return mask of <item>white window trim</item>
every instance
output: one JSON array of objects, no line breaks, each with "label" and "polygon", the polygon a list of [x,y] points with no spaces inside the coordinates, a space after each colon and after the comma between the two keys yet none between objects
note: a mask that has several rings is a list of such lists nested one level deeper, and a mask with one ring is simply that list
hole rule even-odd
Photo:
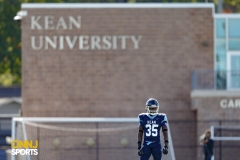
[{"label": "white window trim", "polygon": [[216,18],[227,18],[225,19],[232,18],[240,18],[240,13],[232,14],[219,14],[217,13],[213,15],[215,19]]},{"label": "white window trim", "polygon": [[227,51],[227,89],[230,90],[240,90],[240,88],[232,88],[231,85],[231,56],[236,55],[240,56],[240,51]]}]

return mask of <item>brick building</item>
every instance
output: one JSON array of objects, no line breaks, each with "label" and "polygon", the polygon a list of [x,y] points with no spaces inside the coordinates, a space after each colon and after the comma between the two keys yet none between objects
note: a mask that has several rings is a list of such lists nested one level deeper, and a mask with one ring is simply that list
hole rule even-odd
[{"label": "brick building", "polygon": [[[240,97],[238,91],[229,96],[230,91],[221,91],[221,97],[216,89],[214,71],[216,65],[215,50],[214,8],[213,4],[93,4],[22,4],[22,10],[26,13],[21,22],[22,36],[22,110],[23,116],[30,117],[135,117],[144,110],[146,100],[152,96],[160,102],[160,112],[165,112],[168,116],[169,121],[188,121],[224,119],[239,119],[240,107],[226,108],[230,96],[238,104],[236,97]],[[187,127],[181,127],[176,124],[171,127],[175,146],[197,146],[197,137],[210,125],[201,126],[197,123],[192,123]],[[185,148],[177,147],[176,152],[178,159],[191,160],[196,157],[196,149],[192,147]],[[212,72],[208,74],[202,74],[203,80],[199,78],[199,69]],[[209,78],[207,82],[210,90],[198,90],[203,89],[205,77]],[[184,128],[188,131],[188,127],[198,130],[182,134]],[[227,116],[218,117],[223,114]],[[194,71],[195,76],[191,76]],[[220,102],[222,107],[219,107]]]}]

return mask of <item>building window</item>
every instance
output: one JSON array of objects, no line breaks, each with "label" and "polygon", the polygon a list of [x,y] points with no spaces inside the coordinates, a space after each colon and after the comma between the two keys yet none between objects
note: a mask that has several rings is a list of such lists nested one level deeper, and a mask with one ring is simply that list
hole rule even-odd
[{"label": "building window", "polygon": [[216,19],[216,34],[217,38],[225,38],[226,34],[225,35],[226,24],[225,19]]},{"label": "building window", "polygon": [[240,38],[240,30],[239,32],[240,26],[240,19],[228,19],[228,26],[229,38]]},{"label": "building window", "polygon": [[217,15],[215,19],[215,66],[216,88],[219,89],[240,89],[240,15],[236,16],[237,15]]}]

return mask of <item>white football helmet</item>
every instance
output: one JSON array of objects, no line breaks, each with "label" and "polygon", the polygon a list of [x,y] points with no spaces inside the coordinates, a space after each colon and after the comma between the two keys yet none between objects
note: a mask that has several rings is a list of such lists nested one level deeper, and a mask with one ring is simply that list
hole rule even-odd
[{"label": "white football helmet", "polygon": [[157,100],[153,98],[149,98],[151,99],[147,100],[146,105],[146,109],[147,113],[149,113],[151,115],[156,115],[158,112],[159,108],[159,104]]}]

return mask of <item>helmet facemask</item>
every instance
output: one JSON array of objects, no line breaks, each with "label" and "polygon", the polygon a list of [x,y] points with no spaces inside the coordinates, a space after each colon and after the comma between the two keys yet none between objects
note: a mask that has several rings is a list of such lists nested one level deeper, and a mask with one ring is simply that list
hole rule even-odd
[{"label": "helmet facemask", "polygon": [[153,98],[150,98],[146,103],[146,110],[149,115],[156,115],[158,112],[159,108],[159,104],[157,100]]},{"label": "helmet facemask", "polygon": [[160,106],[146,106],[146,110],[148,114],[149,113],[151,115],[156,115],[158,113],[159,107]]}]

